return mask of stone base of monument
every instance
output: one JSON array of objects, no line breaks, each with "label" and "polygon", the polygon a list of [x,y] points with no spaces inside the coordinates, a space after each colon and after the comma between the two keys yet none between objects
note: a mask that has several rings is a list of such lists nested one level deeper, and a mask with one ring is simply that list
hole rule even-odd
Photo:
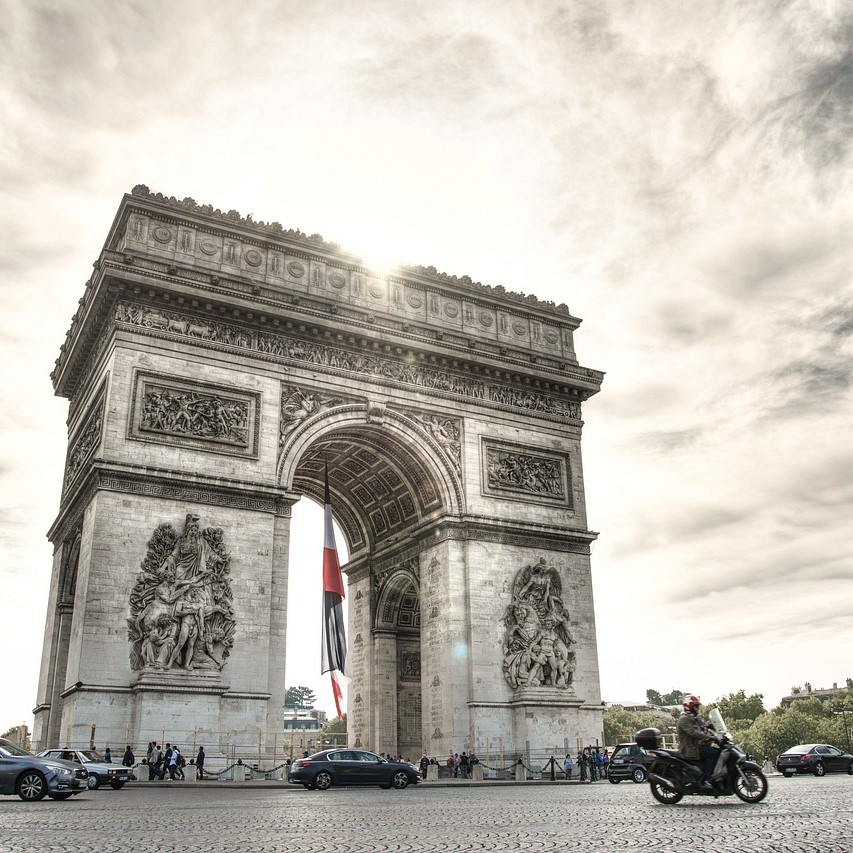
[{"label": "stone base of monument", "polygon": [[527,771],[524,765],[520,762],[515,765],[515,781],[527,781]]},{"label": "stone base of monument", "polygon": [[438,781],[439,766],[436,764],[430,764],[427,768],[427,772],[426,781]]},{"label": "stone base of monument", "polygon": [[472,781],[483,781],[484,773],[482,765],[478,764],[474,764],[471,768],[471,777]]}]

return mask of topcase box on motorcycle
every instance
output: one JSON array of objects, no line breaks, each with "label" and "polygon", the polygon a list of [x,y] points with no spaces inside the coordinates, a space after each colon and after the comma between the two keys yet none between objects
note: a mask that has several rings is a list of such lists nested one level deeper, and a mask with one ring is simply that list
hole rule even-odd
[{"label": "topcase box on motorcycle", "polygon": [[660,730],[653,728],[646,728],[635,733],[635,742],[644,749],[662,749],[662,738]]}]

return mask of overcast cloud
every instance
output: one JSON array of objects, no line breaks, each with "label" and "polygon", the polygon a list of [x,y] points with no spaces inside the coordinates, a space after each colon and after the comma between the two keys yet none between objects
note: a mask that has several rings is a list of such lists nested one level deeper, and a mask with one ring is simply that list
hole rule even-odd
[{"label": "overcast cloud", "polygon": [[[52,555],[45,537],[59,504],[67,403],[53,398],[48,375],[123,193],[136,184],[325,236],[374,261],[419,263],[563,303],[585,321],[575,339],[581,363],[607,371],[603,392],[585,405],[584,459],[590,526],[602,533],[592,554],[604,699],[642,699],[647,688],[693,690],[708,699],[743,687],[776,704],[794,683],[827,686],[851,676],[853,445],[851,441],[853,333],[853,7],[847,0],[796,2],[447,2],[129,2],[6,0],[0,7],[0,324],[0,551],[2,672],[18,686],[0,696],[0,728],[32,718]],[[321,685],[308,671],[287,681]]]}]

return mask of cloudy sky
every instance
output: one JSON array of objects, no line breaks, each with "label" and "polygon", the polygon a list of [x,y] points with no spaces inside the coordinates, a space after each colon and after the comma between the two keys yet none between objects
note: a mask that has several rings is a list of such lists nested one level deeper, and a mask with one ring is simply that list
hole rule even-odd
[{"label": "cloudy sky", "polygon": [[[138,184],[334,239],[371,261],[417,263],[568,304],[585,321],[575,339],[581,363],[607,372],[602,393],[585,405],[584,459],[590,527],[602,533],[592,553],[602,686],[606,700],[642,699],[648,687],[691,690],[708,699],[743,688],[775,705],[794,683],[827,686],[853,675],[853,391],[853,155],[853,6],[846,0],[674,2],[398,0],[225,2],[0,0],[0,354],[0,673],[0,729],[32,719],[52,558],[45,534],[57,514],[66,441],[67,402],[53,397],[49,373],[123,193]],[[287,681],[322,688],[313,659],[303,667],[291,656]],[[313,530],[299,546],[312,555],[321,534]],[[318,594],[306,584],[298,606]]]}]

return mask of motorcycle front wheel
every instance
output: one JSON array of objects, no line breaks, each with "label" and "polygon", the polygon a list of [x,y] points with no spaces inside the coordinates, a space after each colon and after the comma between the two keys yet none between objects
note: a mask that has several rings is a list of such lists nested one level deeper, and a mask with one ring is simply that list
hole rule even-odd
[{"label": "motorcycle front wheel", "polygon": [[673,791],[664,785],[657,782],[650,782],[651,793],[655,799],[664,804],[676,804],[682,799],[683,794],[679,792]]},{"label": "motorcycle front wheel", "polygon": [[764,799],[768,791],[768,786],[767,779],[761,771],[752,769],[737,769],[734,781],[734,791],[738,798],[747,803],[757,803]]}]

